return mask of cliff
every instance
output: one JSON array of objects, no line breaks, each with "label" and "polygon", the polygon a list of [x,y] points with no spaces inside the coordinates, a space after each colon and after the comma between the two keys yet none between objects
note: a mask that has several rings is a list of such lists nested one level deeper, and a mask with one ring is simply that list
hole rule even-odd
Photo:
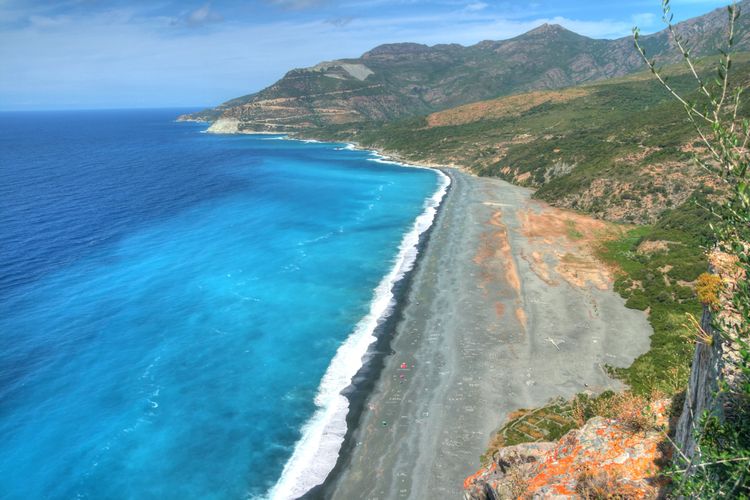
[{"label": "cliff", "polygon": [[[734,310],[731,304],[731,300],[736,288],[747,279],[737,265],[736,259],[718,251],[710,253],[710,262],[712,271],[721,278],[722,288],[713,308],[706,306],[700,324],[701,331],[699,333],[683,410],[676,429],[675,442],[685,457],[691,459],[699,453],[699,448],[696,442],[696,431],[699,427],[700,420],[705,412],[723,418],[726,412],[732,412],[731,394],[742,379],[737,370],[741,347],[732,334],[738,330],[734,326],[739,325],[743,320]],[[719,387],[722,382],[727,384],[728,390],[719,392]],[[724,335],[714,328],[715,323],[721,325]]]},{"label": "cliff", "polygon": [[[709,187],[718,192],[724,185],[690,159],[693,154],[700,151],[694,128],[684,117],[682,105],[672,98],[649,73],[640,73],[622,78],[554,91],[536,91],[473,103],[433,113],[426,117],[359,129],[356,134],[334,134],[331,138],[344,141],[354,139],[363,146],[396,153],[407,161],[462,166],[479,175],[500,177],[509,182],[536,189],[535,196],[556,206],[583,211],[604,219],[621,222],[653,223],[669,208],[681,206],[698,188]],[[693,77],[686,68],[678,65],[665,68],[672,86],[694,98]],[[733,69],[739,81],[750,76],[750,54],[737,55]],[[709,79],[714,69],[702,63],[698,69]],[[750,112],[750,104],[746,104],[742,112]]]},{"label": "cliff", "polygon": [[571,431],[556,442],[530,443],[502,448],[494,453],[489,464],[464,482],[464,500],[493,500],[517,498],[549,499],[584,498],[656,498],[662,485],[658,477],[661,462],[670,457],[663,452],[669,448],[663,446],[664,436],[663,430],[668,426],[668,401],[662,400],[653,404],[648,421],[636,421],[629,419],[611,419],[596,417],[590,420],[580,429]]}]

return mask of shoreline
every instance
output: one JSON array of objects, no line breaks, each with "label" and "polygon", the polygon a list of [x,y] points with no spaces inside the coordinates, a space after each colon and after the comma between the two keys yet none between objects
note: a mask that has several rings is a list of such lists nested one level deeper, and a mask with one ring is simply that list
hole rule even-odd
[{"label": "shoreline", "polygon": [[[391,268],[376,288],[370,304],[370,311],[355,325],[354,329],[337,351],[320,383],[315,403],[318,408],[302,428],[302,434],[276,483],[268,492],[269,498],[305,498],[328,480],[332,471],[336,469],[349,436],[355,429],[362,403],[377,380],[377,361],[388,353],[377,350],[389,335],[386,325],[392,325],[392,318],[397,315],[401,304],[400,296],[415,268],[423,250],[423,243],[430,233],[444,200],[451,188],[452,178],[442,170],[392,161],[371,150],[372,157],[369,161],[393,163],[405,168],[427,168],[436,172],[438,181],[437,189],[425,202],[423,211],[415,220],[411,228],[403,236]],[[352,356],[360,356],[361,361],[354,373],[342,375],[347,383],[343,384],[341,369]],[[343,398],[347,404],[336,404],[335,398]],[[296,139],[284,139],[320,143],[324,141]],[[331,461],[330,453],[336,448],[335,460]],[[305,479],[313,485],[300,483]],[[326,449],[330,455],[320,455]]]},{"label": "shoreline", "polygon": [[[339,477],[347,468],[353,451],[357,443],[354,439],[368,399],[378,383],[386,365],[386,360],[395,353],[391,345],[396,334],[396,326],[402,321],[408,295],[412,287],[414,275],[418,268],[435,226],[434,221],[429,229],[422,234],[417,249],[417,257],[411,270],[394,287],[394,303],[391,313],[378,327],[374,334],[376,338],[365,355],[363,365],[352,380],[352,384],[342,392],[351,404],[347,419],[347,432],[341,446],[336,464],[322,483],[305,493],[299,500],[315,500],[329,497]],[[449,172],[442,173],[452,178],[444,199],[449,196],[453,183],[453,178]],[[435,217],[435,221],[439,217],[445,203],[441,203]]]}]

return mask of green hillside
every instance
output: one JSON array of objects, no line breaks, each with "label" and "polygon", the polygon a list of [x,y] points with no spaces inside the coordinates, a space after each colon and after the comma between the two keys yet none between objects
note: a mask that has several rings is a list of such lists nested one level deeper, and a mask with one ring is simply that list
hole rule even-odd
[{"label": "green hillside", "polygon": [[[553,92],[536,92],[476,103],[418,118],[374,126],[328,128],[328,137],[340,140],[354,140],[363,146],[381,149],[408,160],[466,167],[479,175],[498,176],[517,184],[537,188],[535,196],[559,206],[578,209],[610,220],[641,223],[655,222],[665,209],[681,206],[698,187],[722,188],[718,181],[692,162],[697,136],[678,103],[673,100],[650,75],[643,73],[624,78]],[[690,92],[693,80],[680,68],[668,68],[671,84],[677,89]],[[738,82],[750,78],[750,56],[739,55],[735,67]]]}]

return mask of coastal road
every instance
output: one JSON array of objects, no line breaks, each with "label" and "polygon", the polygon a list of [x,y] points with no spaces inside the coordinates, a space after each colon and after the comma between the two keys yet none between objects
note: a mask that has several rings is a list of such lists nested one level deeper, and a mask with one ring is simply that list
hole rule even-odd
[{"label": "coastal road", "polygon": [[596,269],[573,241],[567,241],[559,228],[598,224],[557,211],[530,199],[530,191],[496,179],[478,178],[450,169],[453,182],[415,273],[392,345],[395,354],[390,356],[353,436],[355,444],[345,466],[330,485],[329,493],[335,500],[461,498],[463,478],[475,472],[490,437],[511,411],[542,405],[555,396],[569,397],[585,390],[599,391],[620,386],[605,374],[603,365],[626,366],[648,349],[651,330],[644,313],[624,308],[624,302],[612,289],[606,269]]}]

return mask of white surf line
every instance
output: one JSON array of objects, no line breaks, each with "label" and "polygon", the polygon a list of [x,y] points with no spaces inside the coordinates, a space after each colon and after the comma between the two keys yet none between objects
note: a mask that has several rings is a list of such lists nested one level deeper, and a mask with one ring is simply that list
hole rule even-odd
[{"label": "white surf line", "polygon": [[439,170],[387,160],[375,153],[374,161],[397,164],[408,168],[423,168],[433,170],[440,176],[439,187],[425,203],[425,209],[416,219],[411,229],[404,235],[392,268],[375,289],[369,312],[356,326],[353,332],[339,348],[321,381],[315,400],[317,408],[314,414],[302,428],[302,436],[296,444],[292,455],[285,465],[280,478],[267,494],[271,500],[289,500],[298,498],[313,488],[323,483],[336,464],[347,430],[346,418],[349,410],[349,400],[340,393],[351,385],[352,380],[363,364],[363,359],[372,343],[377,340],[374,334],[378,325],[389,316],[395,304],[394,287],[413,267],[417,257],[420,238],[431,226],[451,181],[447,175]]}]

